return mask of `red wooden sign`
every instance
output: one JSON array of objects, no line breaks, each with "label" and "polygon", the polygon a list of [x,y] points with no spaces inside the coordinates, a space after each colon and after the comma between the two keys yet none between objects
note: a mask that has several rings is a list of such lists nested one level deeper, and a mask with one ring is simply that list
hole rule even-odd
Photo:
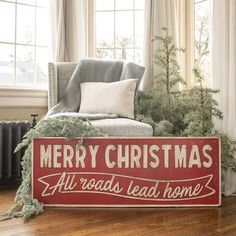
[{"label": "red wooden sign", "polygon": [[220,164],[220,142],[218,138],[132,138],[91,138],[85,139],[82,146],[78,145],[79,139],[67,140],[63,138],[40,138],[34,139],[33,146],[33,154],[32,191],[33,197],[46,205],[55,206],[107,206],[105,207],[122,206],[126,207],[133,206],[137,207],[156,206],[219,206],[221,203],[221,198],[220,185],[221,181]]}]

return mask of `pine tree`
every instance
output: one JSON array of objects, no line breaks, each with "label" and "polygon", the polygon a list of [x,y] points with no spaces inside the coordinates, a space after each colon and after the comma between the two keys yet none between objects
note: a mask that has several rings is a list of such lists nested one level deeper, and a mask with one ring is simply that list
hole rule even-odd
[{"label": "pine tree", "polygon": [[[168,126],[164,125],[159,125],[156,131],[155,135],[159,136],[164,134],[173,135],[179,135],[180,131],[184,128],[183,118],[183,114],[180,101],[179,99],[180,93],[177,88],[179,83],[184,83],[180,73],[180,67],[177,60],[177,54],[185,50],[176,47],[173,37],[170,36],[167,28],[162,28],[163,35],[157,36],[152,40],[157,42],[158,48],[153,55],[153,62],[158,68],[159,73],[154,77],[154,81],[153,86],[147,93],[141,93],[140,95],[138,107],[138,113],[146,116],[150,116],[154,122],[158,123],[164,120],[163,124],[169,124]],[[148,119],[145,117],[144,122]],[[165,128],[167,130],[160,130]],[[171,126],[173,129],[168,128]]]},{"label": "pine tree", "polygon": [[159,73],[156,78],[157,86],[164,88],[163,92],[165,92],[168,98],[168,103],[170,106],[171,102],[171,95],[176,92],[176,87],[178,83],[184,83],[184,81],[181,76],[180,71],[180,67],[177,60],[177,54],[184,51],[184,49],[176,47],[173,37],[169,35],[168,29],[163,27],[162,29],[163,31],[163,36],[155,36],[154,40],[152,41],[157,41],[158,45],[159,45],[158,49],[154,52],[153,57],[153,62],[158,65]]},{"label": "pine tree", "polygon": [[193,88],[179,92],[176,88],[178,83],[184,83],[180,75],[180,68],[176,59],[177,54],[183,50],[175,46],[173,39],[168,33],[167,29],[163,27],[164,36],[156,36],[154,40],[157,40],[160,44],[153,56],[153,62],[157,65],[160,72],[155,78],[153,88],[146,93],[140,93],[139,95],[137,113],[137,119],[151,125],[154,129],[154,136],[216,136],[221,138],[221,152],[222,168],[236,170],[236,162],[234,158],[234,154],[236,150],[236,142],[232,140],[226,135],[215,130],[212,118],[215,117],[221,119],[223,118],[222,113],[218,108],[218,104],[214,97],[219,91],[214,89],[206,88],[203,85],[204,78],[198,69],[194,69],[196,84]]},{"label": "pine tree", "polygon": [[184,118],[184,122],[187,126],[183,133],[184,135],[199,136],[209,136],[212,134],[213,124],[212,118],[215,117],[221,119],[223,118],[222,113],[218,108],[218,103],[212,96],[220,91],[209,88],[204,88],[203,85],[204,78],[198,69],[193,70],[196,82],[195,86],[184,94],[182,100],[184,104],[185,109],[184,109],[186,113]]},{"label": "pine tree", "polygon": [[194,73],[196,81],[196,86],[189,90],[184,93],[182,98],[185,105],[185,110],[186,114],[184,120],[187,126],[183,132],[183,135],[196,136],[215,136],[220,138],[221,142],[221,162],[223,170],[227,169],[231,169],[236,172],[236,159],[235,161],[234,156],[236,149],[236,141],[232,140],[226,135],[220,132],[215,130],[212,118],[215,117],[219,119],[223,119],[223,114],[218,108],[218,104],[213,95],[218,93],[221,91],[203,87],[204,78],[198,69],[194,69]]},{"label": "pine tree", "polygon": [[226,135],[217,131],[213,131],[213,136],[216,136],[220,138],[221,142],[221,168],[224,170],[230,169],[236,172],[236,161],[234,157],[236,152],[236,141],[232,140]]}]

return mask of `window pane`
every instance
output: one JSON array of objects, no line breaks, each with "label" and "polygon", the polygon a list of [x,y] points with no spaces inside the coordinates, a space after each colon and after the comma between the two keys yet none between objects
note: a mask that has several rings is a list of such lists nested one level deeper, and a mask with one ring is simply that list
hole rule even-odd
[{"label": "window pane", "polygon": [[135,62],[139,64],[142,63],[142,50],[140,49],[135,49]]},{"label": "window pane", "polygon": [[11,3],[4,2],[0,2],[0,41],[9,42],[14,42],[15,40],[15,4]]},{"label": "window pane", "polygon": [[96,43],[97,47],[104,47],[108,48],[113,47],[114,43],[114,13],[110,12],[97,12],[96,15]]},{"label": "window pane", "polygon": [[16,83],[21,84],[32,84],[34,83],[35,71],[35,62],[34,47],[30,46],[22,46],[18,45],[17,47],[16,45]]},{"label": "window pane", "polygon": [[211,70],[210,72],[211,64],[209,50],[211,42],[210,41],[210,23],[209,25],[210,17],[210,1],[208,0],[202,1],[196,0],[195,3],[195,68],[200,69],[204,76],[208,79],[210,78]]},{"label": "window pane", "polygon": [[139,9],[143,10],[144,8],[144,1],[146,0],[135,0],[135,9]]},{"label": "window pane", "polygon": [[37,17],[36,34],[36,44],[39,45],[45,45],[45,47],[48,43],[48,37],[49,33],[48,32],[48,10],[44,8],[37,8],[37,12],[36,13]]},{"label": "window pane", "polygon": [[44,7],[48,7],[49,0],[36,0],[36,5],[39,6]]},{"label": "window pane", "polygon": [[97,11],[102,10],[114,10],[114,0],[96,0],[96,9]]},{"label": "window pane", "polygon": [[31,6],[19,5],[18,4],[17,11],[17,42],[19,43],[34,44],[35,42],[35,8]]},{"label": "window pane", "polygon": [[[96,0],[96,56],[100,58],[111,58],[136,61],[139,62],[141,61],[141,53],[140,49],[142,45],[143,35],[143,27],[144,15],[143,17],[144,0]],[[137,47],[137,56],[135,53],[136,49],[134,48]],[[110,12],[104,11],[106,10],[110,10]],[[115,3],[115,6],[112,5]]]},{"label": "window pane", "polygon": [[[116,41],[124,41],[124,40],[128,41],[127,47],[128,46],[133,45],[134,39],[133,30],[134,32],[133,25],[133,11],[124,11],[120,12],[116,12]],[[117,46],[116,44],[116,47],[120,47],[119,42]]]},{"label": "window pane", "polygon": [[114,59],[114,50],[112,49],[97,49],[96,52],[96,57],[99,58],[110,59]]},{"label": "window pane", "polygon": [[134,0],[115,0],[115,5],[116,3],[115,8],[117,10],[130,10],[134,8],[133,1]]},{"label": "window pane", "polygon": [[129,48],[134,46],[132,38],[124,37],[116,37],[116,48],[123,49]]},{"label": "window pane", "polygon": [[135,13],[135,46],[140,47],[142,46],[143,40],[144,21],[144,12],[142,11],[138,11],[136,12]]},{"label": "window pane", "polygon": [[36,49],[36,53],[37,61],[36,59],[37,67],[37,84],[44,85],[48,84],[47,83],[47,72],[48,60],[47,62],[48,54],[48,50],[47,48],[37,47]]},{"label": "window pane", "polygon": [[13,84],[14,82],[14,45],[2,44],[0,44],[0,84]]},{"label": "window pane", "polygon": [[18,3],[22,3],[31,5],[35,5],[35,0],[17,0]]},{"label": "window pane", "polygon": [[116,59],[126,60],[130,61],[134,61],[134,49],[128,49],[122,48],[124,49],[116,49]]}]

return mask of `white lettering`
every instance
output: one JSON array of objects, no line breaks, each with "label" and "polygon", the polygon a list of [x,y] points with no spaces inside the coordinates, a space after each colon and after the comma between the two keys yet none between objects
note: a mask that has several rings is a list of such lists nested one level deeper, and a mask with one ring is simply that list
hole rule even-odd
[{"label": "white lettering", "polygon": [[162,149],[164,152],[164,166],[165,168],[169,168],[169,152],[172,148],[172,146],[170,145],[162,145]]},{"label": "white lettering", "polygon": [[136,165],[136,168],[141,168],[140,162],[141,154],[142,154],[141,149],[138,145],[131,145],[131,165],[130,163],[131,168],[135,168]]},{"label": "white lettering", "polygon": [[113,168],[115,166],[115,162],[113,160],[111,163],[110,158],[110,151],[115,151],[115,146],[113,145],[109,145],[106,147],[105,154],[105,162],[107,167],[109,168]]},{"label": "white lettering", "polygon": [[62,152],[61,148],[62,150],[62,145],[54,145],[53,148],[53,167],[56,168],[61,168],[61,164],[62,163],[58,162],[58,158],[61,158],[62,157],[62,153],[61,150]]},{"label": "white lettering", "polygon": [[96,158],[99,147],[99,145],[95,145],[94,147],[91,145],[89,145],[89,149],[91,154],[91,161],[92,159],[91,164],[92,168],[96,168]]},{"label": "white lettering", "polygon": [[40,166],[41,168],[46,167],[51,167],[52,151],[52,145],[47,145],[47,150],[44,145],[40,145]]},{"label": "white lettering", "polygon": [[189,162],[188,168],[192,168],[193,165],[197,165],[198,168],[201,168],[201,162],[199,149],[198,145],[193,145],[191,150]]},{"label": "white lettering", "polygon": [[81,146],[77,148],[76,155],[76,168],[83,167],[81,168],[85,168],[85,162],[84,162],[86,155],[86,150],[84,146]]},{"label": "white lettering", "polygon": [[203,152],[204,158],[205,156],[208,161],[205,161],[204,160],[203,165],[205,168],[210,168],[212,166],[213,160],[212,162],[212,158],[208,153],[208,151],[212,151],[213,148],[209,145],[204,145],[203,150]]},{"label": "white lettering", "polygon": [[180,146],[179,145],[175,145],[175,168],[186,168],[186,145],[182,145],[180,150]]},{"label": "white lettering", "polygon": [[74,155],[74,150],[72,146],[70,145],[64,145],[63,152],[64,153],[63,166],[65,168],[69,166],[71,168],[73,168],[72,159]]},{"label": "white lettering", "polygon": [[148,166],[148,145],[143,145],[143,168],[147,168]]},{"label": "white lettering", "polygon": [[156,145],[151,145],[150,149],[149,150],[150,156],[156,161],[152,161],[151,160],[150,165],[152,168],[157,168],[159,165],[159,159],[158,155],[154,153],[154,151],[158,152],[159,151],[159,147]]},{"label": "white lettering", "polygon": [[118,150],[117,154],[118,160],[118,168],[122,168],[122,164],[125,163],[125,168],[129,168],[129,145],[125,145],[124,147],[125,151],[124,149],[124,155],[122,151],[123,150],[123,146],[122,145],[118,145]]}]

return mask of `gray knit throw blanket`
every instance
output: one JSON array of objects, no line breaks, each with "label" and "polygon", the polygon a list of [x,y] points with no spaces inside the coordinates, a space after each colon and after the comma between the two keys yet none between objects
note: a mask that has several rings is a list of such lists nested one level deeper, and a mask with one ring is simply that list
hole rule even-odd
[{"label": "gray knit throw blanket", "polygon": [[80,89],[80,83],[85,82],[113,82],[131,78],[136,78],[140,81],[143,75],[145,68],[132,62],[114,61],[109,60],[87,59],[82,59],[78,64],[70,80],[66,89],[65,90],[64,94],[58,103],[53,107],[49,111],[47,115],[49,116],[53,114],[64,112],[78,112],[80,105],[81,96]]}]

